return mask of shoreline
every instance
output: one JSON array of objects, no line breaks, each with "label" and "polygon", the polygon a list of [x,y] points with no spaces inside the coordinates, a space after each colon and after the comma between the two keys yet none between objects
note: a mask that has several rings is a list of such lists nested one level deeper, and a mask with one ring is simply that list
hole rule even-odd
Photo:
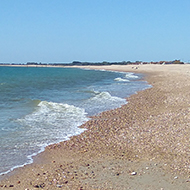
[{"label": "shoreline", "polygon": [[[46,150],[44,149],[48,146],[53,145],[51,144],[56,144],[62,142],[63,140],[62,141],[50,143],[48,145],[41,147],[39,151],[37,152],[32,153],[32,154],[27,156],[27,160],[29,161],[22,164],[13,166],[13,167],[8,170],[4,171],[5,172],[0,173],[0,180],[4,175],[8,174],[14,170],[18,168],[21,168],[27,165],[29,165],[33,163],[33,157],[34,157],[41,153],[42,152]],[[13,65],[14,68],[15,67],[20,67],[18,66],[25,67],[29,67],[26,65]],[[91,117],[98,114],[98,113],[96,114],[87,116],[90,120],[90,116]],[[5,65],[5,67],[7,66],[11,67],[12,65]],[[126,100],[126,98],[121,98],[124,100]],[[39,67],[45,67],[43,66],[36,66]],[[70,138],[69,136],[67,140],[64,141],[70,140],[68,139]],[[33,66],[28,66],[31,67],[35,67]],[[73,134],[72,136],[75,136],[76,134],[75,135]],[[58,66],[54,66],[52,67],[56,67]],[[143,80],[142,78],[139,80]],[[77,127],[80,128],[80,126]],[[66,67],[61,67],[64,68]],[[80,68],[83,69],[85,68]],[[145,87],[148,88],[150,87]],[[118,108],[120,107],[119,105]],[[71,68],[73,68],[72,66]],[[50,67],[51,69],[51,66]],[[69,67],[70,69],[70,66]]]},{"label": "shoreline", "polygon": [[[62,140],[58,142],[49,143],[48,145],[41,147],[39,151],[37,152],[32,153],[32,154],[27,156],[28,162],[26,162],[22,164],[13,166],[13,167],[8,170],[4,171],[5,172],[0,173],[0,181],[2,177],[3,176],[9,174],[11,172],[16,169],[21,168],[27,165],[29,165],[33,163],[33,158],[42,152],[46,150],[44,149],[48,146],[59,143],[63,141],[67,141],[71,138],[69,136],[67,140]],[[25,67],[29,67],[26,65],[13,65],[14,68],[15,67],[20,67],[18,66]],[[100,114],[98,113],[97,113],[93,115],[89,115],[86,117],[90,119],[93,116]],[[5,65],[5,67],[7,66],[11,67],[12,65]],[[76,134],[72,134],[74,135],[71,135],[71,137],[74,136],[76,136]],[[112,109],[104,110],[106,111],[114,109],[113,107]],[[124,97],[125,98],[121,98],[126,101],[126,98]],[[36,67],[44,67],[39,65],[39,66]],[[69,68],[74,68],[69,66],[70,67],[66,67]],[[86,68],[81,68],[79,67],[80,69],[84,69]],[[142,77],[140,80],[140,81],[142,80],[143,81]],[[148,88],[150,87],[145,87],[145,89]],[[62,68],[66,68],[65,67],[66,66],[62,67]],[[127,102],[123,104],[121,105],[123,105],[127,103]],[[33,66],[28,66],[31,67],[35,67]],[[54,66],[52,67],[56,67],[58,66]],[[122,106],[118,106],[118,108],[120,107]],[[79,136],[82,132],[79,134],[78,134]],[[134,95],[136,93],[135,91]],[[80,128],[80,126],[77,127]],[[119,70],[118,72],[120,73]],[[78,67],[76,68],[78,69]],[[92,70],[94,70],[93,68]],[[51,69],[51,66],[50,67]]]},{"label": "shoreline", "polygon": [[[137,72],[146,74],[146,81],[154,87],[141,91],[127,98],[128,104],[116,109],[104,112],[96,116],[92,116],[92,119],[80,127],[89,129],[80,135],[72,137],[70,140],[48,146],[45,151],[34,157],[34,163],[15,170],[10,174],[8,178],[0,182],[0,187],[13,185],[15,189],[40,187],[49,188],[60,188],[64,189],[71,188],[94,189],[95,187],[105,189],[121,189],[126,185],[133,187],[141,186],[138,183],[139,177],[144,185],[143,188],[146,189],[147,185],[154,185],[154,183],[146,185],[145,181],[154,177],[150,173],[156,170],[160,177],[161,181],[169,177],[170,181],[165,184],[173,188],[173,184],[176,188],[188,189],[188,173],[190,169],[188,166],[190,165],[188,157],[188,140],[189,136],[188,121],[190,120],[189,111],[189,96],[188,91],[190,75],[190,65],[140,65],[134,68],[132,65],[124,66],[115,66],[80,66],[80,68],[100,69],[130,72]],[[110,167],[115,168],[111,170],[112,175],[108,172]],[[162,177],[162,172],[167,173]],[[116,181],[113,184],[112,179]],[[170,145],[169,149],[166,145]],[[103,174],[101,170],[105,170]],[[103,176],[103,180],[99,176]],[[159,186],[163,184],[155,184]],[[165,139],[164,135],[168,136]]]}]

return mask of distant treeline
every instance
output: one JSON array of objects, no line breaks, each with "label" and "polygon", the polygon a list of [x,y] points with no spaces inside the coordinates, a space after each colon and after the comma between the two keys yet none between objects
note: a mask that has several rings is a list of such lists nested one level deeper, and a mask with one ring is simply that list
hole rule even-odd
[{"label": "distant treeline", "polygon": [[86,62],[74,61],[71,63],[43,63],[39,62],[41,63],[33,62],[27,62],[26,64],[14,63],[0,63],[0,65],[40,65],[38,66],[42,65],[46,65],[59,66],[80,66],[97,65],[97,66],[104,65],[132,65],[149,64],[163,64],[161,65],[168,64],[184,64],[184,62],[182,62],[179,60],[175,60],[173,61],[167,61],[151,62],[147,62],[137,61],[133,62],[129,61],[115,62],[109,62],[105,61],[101,62]]},{"label": "distant treeline", "polygon": [[179,60],[175,60],[173,61],[167,61],[151,62],[147,62],[137,61],[133,62],[129,61],[115,62],[109,62],[105,61],[101,62],[86,62],[74,61],[71,63],[51,63],[45,64],[47,63],[42,63],[28,62],[27,65],[47,65],[68,66],[68,65],[75,66],[80,66],[95,65],[99,65],[97,66],[102,65],[132,65],[149,64],[184,64],[184,62],[182,62]]}]

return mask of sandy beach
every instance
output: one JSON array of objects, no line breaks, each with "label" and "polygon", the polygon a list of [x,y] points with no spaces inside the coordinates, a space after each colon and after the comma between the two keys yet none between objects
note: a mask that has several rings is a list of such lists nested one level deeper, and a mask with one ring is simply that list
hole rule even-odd
[{"label": "sandy beach", "polygon": [[48,146],[45,151],[34,157],[34,163],[17,169],[6,175],[0,177],[0,189],[30,190],[35,189],[44,189],[48,190],[61,189],[84,189],[88,190],[95,189],[114,189],[122,190],[126,189],[153,190],[186,190],[190,189],[190,83],[190,65],[126,65],[119,66],[112,65],[110,66],[87,66],[82,68],[111,70],[115,71],[136,72],[145,74],[144,79],[153,87],[142,91],[127,98],[128,103],[120,108],[104,112],[96,116],[91,117],[91,119],[80,127],[88,129],[79,136],[74,136],[68,141]]}]

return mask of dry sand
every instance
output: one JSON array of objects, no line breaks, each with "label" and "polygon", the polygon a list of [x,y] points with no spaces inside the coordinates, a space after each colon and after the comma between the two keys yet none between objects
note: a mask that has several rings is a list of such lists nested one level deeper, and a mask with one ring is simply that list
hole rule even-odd
[{"label": "dry sand", "polygon": [[128,103],[120,108],[102,113],[97,116],[93,116],[90,121],[81,126],[88,129],[80,135],[73,137],[68,141],[63,142],[47,147],[45,151],[34,158],[34,163],[15,170],[8,175],[3,176],[0,182],[0,189],[13,189],[17,190],[46,189],[52,190],[57,189],[113,189],[156,190],[186,190],[190,189],[190,148],[189,144],[190,140],[190,65],[160,65],[116,66],[91,66],[85,68],[138,72],[146,74],[145,78],[153,87],[140,92],[127,98]]}]

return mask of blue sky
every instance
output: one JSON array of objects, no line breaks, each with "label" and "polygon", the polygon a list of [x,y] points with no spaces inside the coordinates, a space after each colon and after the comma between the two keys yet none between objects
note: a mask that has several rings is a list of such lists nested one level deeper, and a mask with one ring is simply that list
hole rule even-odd
[{"label": "blue sky", "polygon": [[190,16],[189,12],[190,4],[190,0],[93,0],[14,0],[0,0],[0,63],[24,63],[33,61],[42,63],[71,62],[75,60],[82,61],[96,62],[109,61],[149,61],[172,60],[178,59],[188,62],[190,61]]}]

